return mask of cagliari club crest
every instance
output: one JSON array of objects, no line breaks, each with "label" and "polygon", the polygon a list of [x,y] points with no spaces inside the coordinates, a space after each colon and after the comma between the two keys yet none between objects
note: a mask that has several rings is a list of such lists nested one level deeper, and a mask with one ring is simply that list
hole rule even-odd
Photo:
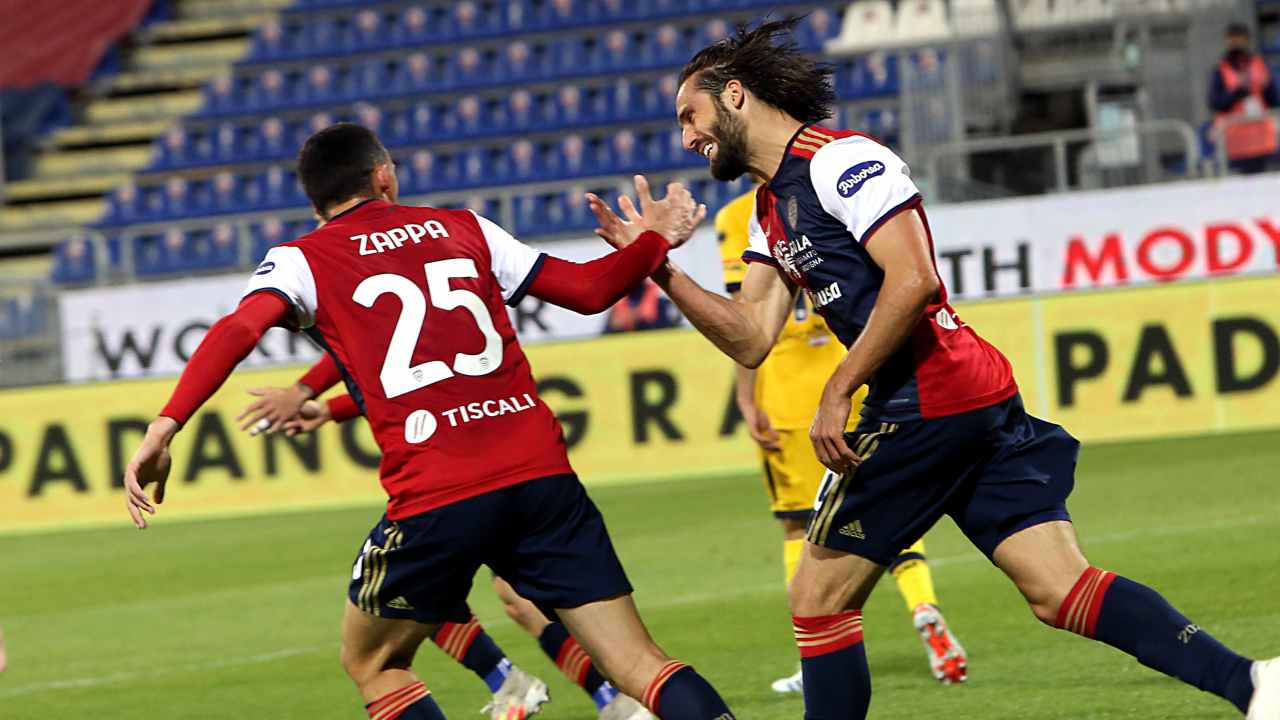
[{"label": "cagliari club crest", "polygon": [[786,217],[788,224],[794,232],[797,229],[798,219],[798,200],[796,196],[792,196],[787,199],[786,206]]}]

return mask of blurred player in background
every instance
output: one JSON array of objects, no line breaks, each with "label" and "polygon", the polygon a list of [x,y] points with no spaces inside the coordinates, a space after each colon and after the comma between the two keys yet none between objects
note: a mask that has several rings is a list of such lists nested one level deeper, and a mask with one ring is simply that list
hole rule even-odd
[{"label": "blurred player in background", "polygon": [[[900,157],[865,135],[815,126],[832,115],[832,69],[802,54],[789,38],[794,19],[747,28],[698,52],[682,71],[675,110],[686,148],[706,158],[713,178],[728,182],[747,174],[763,184],[757,192],[741,290],[736,300],[705,290],[669,261],[654,277],[697,329],[739,364],[756,368],[770,352],[794,307],[796,291],[804,290],[848,352],[825,386],[809,435],[818,457],[827,468],[789,597],[804,677],[805,716],[811,720],[862,719],[868,714],[871,686],[862,633],[862,608],[887,564],[946,514],[1016,586],[1041,622],[1112,646],[1152,668],[1225,699],[1251,720],[1280,720],[1280,658],[1255,662],[1230,650],[1149,587],[1090,565],[1079,547],[1066,502],[1072,488],[1079,443],[1061,427],[1026,414],[1008,360],[961,320],[952,307],[934,262],[932,242],[920,194]],[[619,202],[625,219],[594,198],[599,234],[618,248],[634,243],[645,226],[644,215],[628,200]],[[855,433],[847,433],[852,395],[863,385],[870,386]]]},{"label": "blurred player in background", "polygon": [[[781,523],[784,535],[783,555],[786,585],[791,583],[804,546],[805,532],[825,469],[815,455],[806,430],[817,412],[823,385],[843,360],[844,350],[804,293],[798,293],[794,307],[768,357],[756,370],[736,365],[736,401],[752,438],[760,447],[765,482],[774,515]],[[965,681],[967,674],[967,656],[941,614],[922,538],[894,558],[889,567],[921,639],[934,677],[946,685]],[[754,203],[754,191],[733,200],[716,214],[715,223],[722,258],[726,291],[736,298],[747,268],[741,256],[748,248],[748,226]],[[802,672],[775,681],[771,688],[780,693],[802,692]],[[853,411],[857,412],[866,393],[863,387],[853,395]]]},{"label": "blurred player in background", "polygon": [[7,667],[7,655],[4,640],[3,631],[0,629],[0,672],[4,672]]},{"label": "blurred player in background", "polygon": [[[600,720],[650,720],[654,717],[637,701],[619,692],[604,678],[586,653],[561,622],[551,620],[529,600],[521,597],[510,584],[494,575],[493,586],[508,616],[535,639],[544,652],[570,680],[583,689],[596,705]],[[326,354],[292,386],[279,388],[256,388],[249,392],[258,397],[238,417],[242,429],[253,435],[283,430],[289,436],[314,431],[329,421],[341,423],[360,416],[359,408],[349,394],[343,394],[324,401],[314,400],[341,381],[340,372],[332,358]],[[481,712],[494,720],[507,720],[527,711],[524,697],[548,695],[545,682],[515,667],[473,614],[466,623],[444,622],[431,636],[432,642],[486,683],[494,698]]]},{"label": "blurred player in background", "polygon": [[[478,566],[487,565],[536,603],[553,609],[609,677],[665,720],[731,720],[733,715],[714,689],[690,667],[669,658],[650,637],[631,599],[631,589],[598,511],[572,472],[560,424],[538,396],[531,371],[505,310],[528,294],[580,313],[602,312],[656,269],[671,248],[685,243],[706,211],[676,182],[660,202],[645,197],[650,230],[630,248],[581,265],[540,254],[472,211],[397,206],[398,185],[391,156],[371,130],[339,123],[308,138],[298,158],[298,176],[324,227],[271,249],[253,275],[237,309],[212,326],[188,363],[170,400],[149,429],[125,471],[126,507],[139,530],[156,509],[145,488],[155,484],[155,504],[161,503],[171,462],[168,447],[176,434],[274,325],[307,332],[336,359],[355,403],[368,418],[382,454],[380,476],[390,499],[385,517],[371,530],[354,564],[342,628],[342,661],[374,720],[442,720],[445,716],[411,668],[416,649],[446,622],[469,623],[467,597]],[[535,711],[547,698],[528,698]]]}]

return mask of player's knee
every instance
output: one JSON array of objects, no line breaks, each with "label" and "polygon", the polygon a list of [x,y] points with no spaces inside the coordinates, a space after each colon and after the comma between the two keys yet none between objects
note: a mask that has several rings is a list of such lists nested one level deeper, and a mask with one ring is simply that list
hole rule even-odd
[{"label": "player's knee", "polygon": [[1019,588],[1036,618],[1046,625],[1054,626],[1057,618],[1058,612],[1070,589],[1069,585],[1064,588],[1058,583],[1045,581],[1019,585]]},{"label": "player's knee", "polygon": [[792,615],[804,617],[830,615],[844,611],[845,600],[840,589],[826,586],[799,572],[788,587],[788,598]]},{"label": "player's knee", "polygon": [[340,652],[340,661],[345,672],[359,688],[371,682],[383,672],[396,669],[410,669],[413,657],[407,657],[389,648],[384,648],[373,650],[356,648],[344,643]]},{"label": "player's knee", "polygon": [[646,689],[664,665],[671,660],[655,643],[651,643],[627,653],[608,653],[598,658],[593,658],[599,670],[616,687],[624,693],[634,697],[642,697]]}]

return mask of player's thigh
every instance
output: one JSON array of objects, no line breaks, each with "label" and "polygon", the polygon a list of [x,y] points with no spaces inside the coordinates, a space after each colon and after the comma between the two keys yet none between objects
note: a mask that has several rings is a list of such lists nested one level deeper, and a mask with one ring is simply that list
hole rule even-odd
[{"label": "player's thigh", "polygon": [[817,492],[826,470],[817,459],[806,429],[779,429],[778,450],[763,452],[766,488],[769,493],[771,510],[778,519],[793,518],[807,518],[812,510]]},{"label": "player's thigh", "polygon": [[840,475],[827,471],[819,490],[806,538],[815,545],[866,559],[877,565],[888,566],[902,550],[918,540],[941,517],[956,498],[962,498],[984,456],[976,449],[983,435],[981,427],[969,418],[941,418],[898,423],[865,421],[852,433],[845,434],[848,445],[862,459],[855,469]]},{"label": "player's thigh", "polygon": [[807,542],[794,578],[788,589],[792,615],[806,617],[828,615],[863,607],[875,585],[885,570],[885,566],[864,557]]},{"label": "player's thigh", "polygon": [[348,601],[345,605],[341,631],[342,639],[342,664],[359,685],[370,682],[374,676],[387,670],[409,668],[420,645],[433,634],[438,625],[420,623],[412,620],[377,617],[361,610]]},{"label": "player's thigh", "polygon": [[374,618],[407,620],[436,625],[446,622],[466,622],[470,617],[467,599],[474,576],[479,567],[481,541],[477,540],[477,518],[485,518],[487,502],[482,496],[395,521],[383,517],[369,533],[353,566],[347,597],[356,609]]},{"label": "player's thigh", "polygon": [[546,615],[530,601],[520,596],[510,584],[498,576],[494,574],[493,583],[495,593],[502,602],[507,615],[527,632],[537,638],[550,622]]},{"label": "player's thigh", "polygon": [[1059,426],[1025,414],[1020,396],[1015,396],[980,413],[993,425],[985,443],[990,447],[990,457],[985,460],[964,497],[953,503],[949,511],[958,526],[978,549],[994,560],[995,550],[1013,536],[1037,525],[1070,521],[1065,503],[1073,488],[1079,442]]},{"label": "player's thigh", "polygon": [[992,560],[1016,585],[1038,616],[1048,620],[1053,616],[1076,582],[1087,568],[1088,564],[1079,547],[1073,524],[1065,521],[1049,521],[1025,528],[1008,537],[994,549]]},{"label": "player's thigh", "polygon": [[575,475],[562,475],[527,482],[509,489],[503,516],[503,529],[510,540],[492,546],[485,560],[496,573],[509,583],[518,595],[532,602],[540,609],[555,610],[578,607],[592,602],[629,594],[632,589],[610,539],[602,516]]},{"label": "player's thigh", "polygon": [[560,608],[557,612],[574,638],[581,644],[605,675],[624,692],[640,698],[648,684],[669,659],[655,643],[641,619],[630,593],[592,602],[572,608]]}]

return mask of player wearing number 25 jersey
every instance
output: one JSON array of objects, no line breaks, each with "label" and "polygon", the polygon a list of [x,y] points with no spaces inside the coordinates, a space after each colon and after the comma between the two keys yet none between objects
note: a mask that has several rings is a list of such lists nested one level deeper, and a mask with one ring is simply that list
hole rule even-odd
[{"label": "player wearing number 25 jersey", "polygon": [[[146,527],[141,513],[155,511],[142,488],[155,481],[159,502],[168,470],[167,444],[273,324],[306,332],[329,352],[382,449],[381,479],[390,499],[386,515],[371,531],[355,561],[343,625],[343,663],[375,720],[441,720],[444,714],[409,668],[418,646],[444,622],[468,622],[467,596],[477,569],[486,564],[524,597],[557,613],[615,685],[667,720],[731,720],[733,716],[711,686],[690,668],[667,657],[649,637],[629,597],[631,589],[599,513],[572,472],[558,421],[536,392],[531,369],[507,318],[505,303],[517,303],[526,293],[578,312],[601,313],[664,263],[668,249],[687,241],[704,212],[681,185],[672,184],[662,202],[641,195],[645,216],[627,247],[584,265],[549,257],[519,242],[493,223],[469,211],[401,206],[391,157],[370,130],[341,123],[312,135],[299,155],[299,176],[323,224],[315,231],[271,250],[253,275],[237,311],[213,325],[125,473],[128,506],[137,526]],[[532,713],[548,698],[533,688],[515,704]]]},{"label": "player wearing number 25 jersey", "polygon": [[519,303],[547,256],[519,242],[500,227],[470,211],[400,206],[372,198],[336,217],[309,235],[271,249],[250,281],[245,294],[272,293],[289,300],[297,326],[320,343],[337,362],[382,451],[381,481],[389,497],[388,518],[396,520],[535,478],[572,472],[557,419],[537,394],[531,370],[503,305]]}]

